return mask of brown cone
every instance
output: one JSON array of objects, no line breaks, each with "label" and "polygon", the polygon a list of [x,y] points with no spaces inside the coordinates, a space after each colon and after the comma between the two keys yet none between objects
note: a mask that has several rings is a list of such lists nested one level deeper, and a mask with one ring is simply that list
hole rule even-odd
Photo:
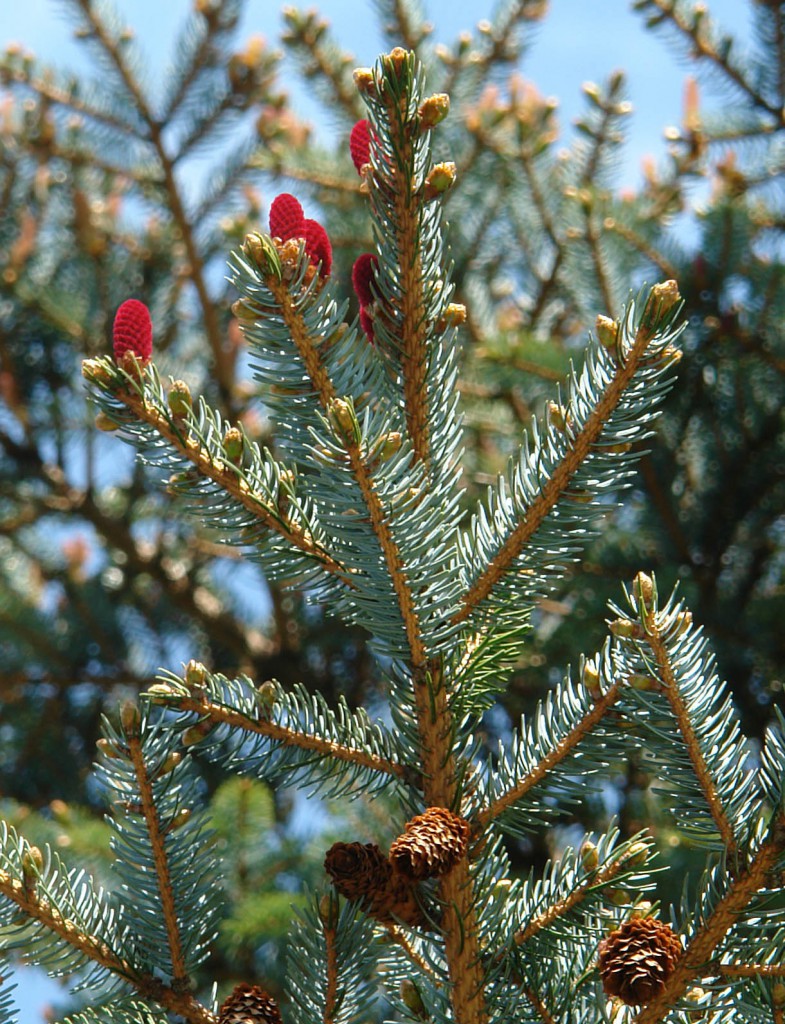
[{"label": "brown cone", "polygon": [[599,968],[604,990],[608,996],[616,996],[628,1005],[639,1005],[647,1003],[663,988],[682,952],[682,946],[678,937],[668,925],[652,918],[638,918],[627,921],[599,944]]},{"label": "brown cone", "polygon": [[386,857],[376,844],[347,843],[339,842],[332,846],[325,856],[324,866],[337,892],[350,901],[370,901],[378,891],[386,888],[393,870]]},{"label": "brown cone", "polygon": [[432,807],[406,824],[404,833],[393,842],[390,849],[390,861],[397,872],[410,880],[417,881],[446,874],[465,854],[468,844],[470,827],[467,821],[443,807]]},{"label": "brown cone", "polygon": [[282,1024],[280,1012],[276,1002],[271,996],[258,986],[241,983],[236,987],[220,1008],[218,1020],[220,1024]]},{"label": "brown cone", "polygon": [[324,865],[337,892],[350,901],[359,901],[364,909],[381,923],[392,924],[398,919],[413,927],[425,927],[425,920],[416,898],[414,888],[408,880],[395,874],[389,861],[376,844],[347,843],[337,842],[326,854]]}]

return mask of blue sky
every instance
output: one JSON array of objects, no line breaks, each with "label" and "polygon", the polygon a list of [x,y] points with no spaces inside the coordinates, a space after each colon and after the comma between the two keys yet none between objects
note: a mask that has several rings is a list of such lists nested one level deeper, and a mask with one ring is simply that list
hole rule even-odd
[{"label": "blue sky", "polygon": [[[638,178],[641,158],[648,153],[657,157],[663,154],[662,128],[680,121],[685,68],[669,57],[663,42],[644,30],[641,17],[632,14],[630,0],[551,0],[551,13],[535,34],[521,70],[546,95],[560,99],[563,123],[567,126],[581,108],[581,84],[587,80],[600,81],[616,68],[625,68],[634,109],[625,161],[620,169],[620,184],[634,184]],[[72,23],[65,14],[68,4],[54,0],[0,0],[0,46],[17,40],[38,57],[63,69],[84,69],[83,52],[72,36]],[[190,0],[118,0],[117,6],[134,29],[147,54],[153,80],[165,74],[171,44],[182,17],[191,7]],[[370,0],[316,0],[321,13],[328,18],[341,45],[355,54],[358,66],[372,63],[382,47],[374,7]],[[430,0],[425,4],[437,39],[448,41],[492,12],[491,0]],[[57,999],[58,989],[50,982],[26,972],[21,976],[17,999],[23,1022],[41,1022],[41,1006],[50,999]],[[269,0],[248,0],[241,37],[258,32],[273,42],[281,30],[280,4]],[[747,39],[751,4],[740,0],[711,0],[708,5],[720,24]],[[317,112],[292,77],[288,85],[296,106],[306,116],[314,117]],[[703,94],[707,105],[717,108],[719,102],[707,89]],[[312,6],[315,0],[305,0],[300,6]]]}]

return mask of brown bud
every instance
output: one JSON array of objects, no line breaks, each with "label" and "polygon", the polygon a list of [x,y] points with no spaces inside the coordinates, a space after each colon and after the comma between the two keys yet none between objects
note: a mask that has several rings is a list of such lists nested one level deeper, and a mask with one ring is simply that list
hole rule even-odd
[{"label": "brown bud", "polygon": [[181,808],[174,816],[171,820],[169,826],[169,832],[174,831],[187,823],[190,819],[192,815],[192,810],[188,808]]},{"label": "brown bud", "polygon": [[126,700],[122,705],[120,714],[121,724],[125,733],[129,738],[138,736],[141,725],[141,715],[137,704],[131,700]]},{"label": "brown bud", "polygon": [[785,1008],[785,983],[781,982],[776,982],[772,989],[772,1004],[776,1009]]},{"label": "brown bud", "polygon": [[199,688],[203,686],[207,677],[207,671],[204,665],[198,661],[192,658],[185,667],[184,680],[187,686],[191,689]]},{"label": "brown bud", "polygon": [[450,106],[450,102],[449,95],[445,93],[439,93],[428,97],[422,104],[419,109],[419,123],[421,130],[429,130],[433,128],[446,118],[449,112]]},{"label": "brown bud", "polygon": [[198,743],[206,737],[212,730],[213,724],[209,719],[205,719],[190,727],[183,732],[181,736],[181,741],[182,745],[187,747]]},{"label": "brown bud", "polygon": [[598,340],[603,347],[611,351],[615,351],[617,347],[619,332],[619,322],[601,314],[596,317],[595,328]]},{"label": "brown bud", "polygon": [[365,95],[371,95],[375,92],[376,80],[372,69],[365,67],[354,69],[353,76],[354,82],[359,92]]},{"label": "brown bud", "polygon": [[549,401],[547,407],[549,419],[552,425],[561,432],[565,432],[567,429],[572,427],[572,420],[565,407],[560,405],[554,401]]},{"label": "brown bud", "polygon": [[104,432],[114,432],[120,429],[120,424],[115,421],[112,417],[103,411],[101,411],[96,415],[94,423],[96,428]]},{"label": "brown bud", "polygon": [[641,639],[644,634],[643,628],[639,624],[628,619],[621,618],[611,622],[609,628],[613,636],[625,639]]},{"label": "brown bud", "polygon": [[157,683],[152,685],[146,690],[145,694],[153,704],[168,704],[174,697],[175,699],[180,695],[168,683]]},{"label": "brown bud", "polygon": [[425,182],[423,194],[425,201],[433,200],[445,194],[456,182],[456,166],[454,162],[442,162],[433,166],[428,175]]},{"label": "brown bud", "polygon": [[111,759],[119,759],[123,756],[115,745],[109,740],[105,738],[101,738],[96,741],[96,745],[100,753],[105,757]]},{"label": "brown bud", "polygon": [[273,680],[267,680],[260,685],[257,689],[257,696],[261,708],[267,711],[271,710],[274,706],[278,698],[278,686]]},{"label": "brown bud", "polygon": [[157,778],[167,774],[168,774],[176,768],[183,760],[183,756],[180,752],[174,751],[169,754],[164,761],[157,773]]},{"label": "brown bud", "polygon": [[44,859],[40,848],[34,845],[29,845],[24,851],[22,857],[22,868],[25,878],[29,877],[36,878],[40,876],[44,866]]},{"label": "brown bud", "polygon": [[190,390],[186,382],[179,380],[175,380],[172,384],[168,394],[168,406],[174,417],[186,417],[191,411],[193,406],[193,402]]},{"label": "brown bud", "polygon": [[655,595],[653,579],[642,571],[635,576],[633,583],[634,594],[639,598],[647,609],[651,610]]}]

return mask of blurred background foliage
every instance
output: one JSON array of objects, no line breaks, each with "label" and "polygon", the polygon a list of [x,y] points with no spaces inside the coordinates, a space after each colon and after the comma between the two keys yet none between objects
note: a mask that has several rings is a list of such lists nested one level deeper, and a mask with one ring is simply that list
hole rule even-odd
[{"label": "blurred background foliage", "polygon": [[[348,288],[351,262],[373,242],[360,182],[348,153],[348,131],[363,112],[351,79],[356,62],[317,12],[285,7],[278,45],[238,36],[242,0],[194,0],[165,79],[154,79],[121,15],[100,0],[67,0],[74,31],[91,56],[89,75],[45,68],[21,45],[10,46],[0,58],[0,812],[36,841],[72,846],[103,875],[109,862],[100,799],[90,769],[101,716],[152,682],[157,669],[196,658],[223,672],[304,685],[373,709],[380,699],[375,667],[361,634],[326,618],[298,594],[283,592],[179,515],[176,500],[110,435],[96,430],[78,374],[81,358],[106,351],[114,310],[129,295],[146,301],[154,314],[156,365],[183,380],[261,443],[275,447],[275,429],[254,386],[223,271],[227,254],[250,229],[266,229],[268,204],[279,191],[294,191],[328,228],[335,252],[334,276]],[[712,642],[749,734],[759,737],[783,688],[785,528],[785,188],[785,4],[766,0],[746,3],[755,31],[746,47],[714,25],[706,5],[678,0],[635,0],[656,45],[683,56],[686,79],[682,124],[668,131],[664,160],[646,163],[640,188],[618,188],[618,162],[632,111],[621,72],[584,89],[583,113],[568,140],[557,106],[526,77],[526,47],[548,11],[544,0],[510,0],[448,44],[436,44],[418,0],[377,0],[385,43],[416,49],[426,67],[429,89],[451,95],[451,113],[437,135],[438,156],[456,161],[459,179],[447,203],[456,297],[469,307],[461,388],[466,411],[466,498],[481,496],[570,371],[599,312],[611,316],[642,281],[677,278],[689,321],[680,375],[639,473],[571,576],[542,604],[525,658],[513,673],[507,699],[484,723],[489,742],[605,636],[606,604],[639,569],[654,571],[664,592],[680,578],[687,601]],[[228,914],[211,975],[276,980],[283,924],[331,842],[317,833],[337,820],[371,842],[373,823],[351,807],[303,810],[287,792],[206,774],[205,787],[229,870]],[[673,836],[652,782],[630,756],[597,804],[587,804],[537,847],[513,851],[519,868],[540,860],[574,832],[618,812],[627,835],[654,815],[666,851]],[[284,52],[334,128],[328,145],[301,117],[282,82]],[[669,853],[679,889],[689,850]],[[706,95],[721,99],[721,115],[706,114]]]}]

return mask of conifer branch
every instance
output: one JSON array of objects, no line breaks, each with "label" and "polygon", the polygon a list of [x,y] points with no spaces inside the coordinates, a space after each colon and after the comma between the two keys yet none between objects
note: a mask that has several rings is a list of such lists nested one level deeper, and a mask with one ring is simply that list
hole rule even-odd
[{"label": "conifer branch", "polygon": [[698,59],[704,59],[713,65],[757,107],[773,117],[779,126],[785,125],[785,110],[768,102],[736,65],[731,62],[727,53],[723,54],[715,46],[706,29],[705,22],[705,9],[699,13],[695,10],[692,23],[681,12],[676,0],[637,0],[633,7],[642,11],[652,7],[658,9],[657,23],[666,20],[675,27],[678,32],[689,40],[691,53]]},{"label": "conifer branch", "polygon": [[[393,536],[389,520],[373,482],[371,474],[357,442],[346,434],[343,439],[353,473],[365,503],[373,530],[377,538],[395,592],[409,647],[413,666],[420,671],[425,668],[427,657],[411,587],[400,552]],[[285,283],[270,275],[265,282],[279,304],[281,312],[323,408],[327,412],[336,398],[335,387],[307,330],[302,315],[295,307]]]},{"label": "conifer branch", "polygon": [[194,697],[178,695],[172,701],[180,711],[194,712],[216,724],[226,724],[246,732],[266,736],[279,743],[309,751],[324,757],[352,763],[403,780],[411,780],[411,774],[406,766],[336,742],[323,739],[313,734],[292,728],[263,718],[253,719],[234,709],[214,702],[205,697]]},{"label": "conifer branch", "polygon": [[[335,1017],[339,1007],[339,997],[338,992],[339,972],[337,942],[337,933],[332,913],[327,915],[321,915],[326,954],[326,990],[324,999],[323,1024],[334,1024]],[[330,909],[333,910],[331,897]]]},{"label": "conifer branch", "polygon": [[16,904],[27,917],[38,922],[92,962],[124,980],[146,998],[151,999],[172,1012],[181,1015],[191,1024],[215,1024],[216,1018],[190,994],[164,984],[160,979],[152,975],[139,973],[128,961],[111,949],[109,945],[99,937],[81,932],[72,920],[66,919],[50,901],[0,868],[0,894]]},{"label": "conifer branch", "polygon": [[168,858],[164,842],[165,834],[162,828],[139,737],[133,734],[128,739],[129,759],[133,767],[139,791],[141,810],[145,820],[156,873],[161,907],[171,958],[173,987],[180,989],[188,982],[189,975],[183,955],[179,921],[176,908]]},{"label": "conifer branch", "polygon": [[525,985],[522,989],[527,999],[539,1015],[544,1024],[558,1024],[557,1019],[552,1015],[539,995],[531,986]]},{"label": "conifer branch", "polygon": [[233,385],[231,369],[223,347],[223,337],[219,323],[217,309],[209,294],[206,282],[204,260],[193,231],[175,175],[175,162],[169,155],[163,141],[163,129],[166,125],[154,116],[140,87],[118,48],[107,32],[97,13],[88,0],[76,0],[98,41],[117,70],[149,132],[149,137],[160,162],[172,217],[179,230],[187,255],[191,279],[199,299],[206,336],[212,352],[216,378],[224,406],[230,410],[233,406]]},{"label": "conifer branch", "polygon": [[785,849],[785,816],[781,811],[770,827],[769,835],[762,843],[746,869],[731,881],[727,892],[718,902],[712,912],[696,931],[661,989],[634,1019],[634,1024],[657,1024],[664,1019],[669,1010],[684,994],[692,981],[705,973],[707,964],[711,962],[714,951],[738,920],[739,916],[760,889],[764,888],[771,873],[777,866]]},{"label": "conifer branch", "polygon": [[342,579],[345,584],[352,586],[345,569],[301,527],[281,515],[279,510],[251,489],[235,468],[216,461],[209,452],[194,438],[182,435],[172,424],[169,418],[140,393],[129,388],[112,391],[112,396],[132,411],[136,419],[154,428],[156,432],[192,463],[202,476],[216,483],[250,512],[266,527],[277,533],[304,554],[315,559],[325,571]]},{"label": "conifer branch", "polygon": [[661,634],[654,605],[645,604],[646,609],[643,619],[646,642],[654,655],[663,687],[662,691],[669,703],[683,738],[696,777],[707,802],[710,813],[716,825],[726,850],[729,862],[733,865],[737,863],[739,852],[737,841],[732,824],[726,812],[705,759],[691,716],[679,690],[678,682],[667,647]]},{"label": "conifer branch", "polygon": [[602,719],[618,700],[621,694],[622,684],[617,679],[604,693],[598,697],[589,711],[565,737],[556,745],[551,750],[527,776],[519,781],[513,788],[502,794],[476,816],[477,828],[484,829],[496,818],[520,800],[533,788],[543,780],[549,771],[575,751],[583,739]]},{"label": "conifer branch", "polygon": [[656,249],[644,238],[617,218],[613,217],[606,217],[603,222],[604,230],[616,234],[627,242],[659,269],[663,276],[669,279],[676,279],[678,271],[662,252]]},{"label": "conifer branch", "polygon": [[644,320],[638,328],[632,345],[581,430],[572,436],[564,456],[551,473],[538,495],[530,505],[518,524],[509,534],[499,549],[461,599],[461,608],[452,616],[453,625],[466,621],[512,567],[531,539],[568,489],[573,476],[580,469],[590,452],[593,445],[598,441],[607,422],[637,372],[656,331],[650,322]]},{"label": "conifer branch", "polygon": [[605,885],[614,879],[626,867],[624,851],[621,855],[599,870],[590,874],[582,884],[575,886],[567,896],[559,900],[530,920],[525,927],[514,934],[513,939],[516,945],[521,946],[543,929],[548,927],[575,908],[591,893],[599,886]]},{"label": "conifer branch", "polygon": [[[391,194],[387,201],[392,205],[400,282],[398,294],[400,301],[400,354],[407,428],[417,458],[428,466],[430,456],[429,413],[427,391],[428,358],[427,345],[427,307],[423,288],[422,259],[419,240],[423,198],[413,191],[414,148],[407,94],[401,97],[388,88],[382,95],[390,121],[394,160],[388,170],[390,178],[379,185]],[[387,59],[392,68],[392,54]]]}]

